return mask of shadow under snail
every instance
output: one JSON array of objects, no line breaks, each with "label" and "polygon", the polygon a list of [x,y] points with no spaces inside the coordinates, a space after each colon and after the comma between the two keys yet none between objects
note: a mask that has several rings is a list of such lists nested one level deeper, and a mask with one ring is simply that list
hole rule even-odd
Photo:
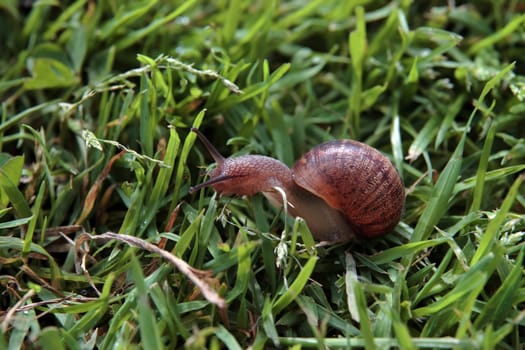
[{"label": "shadow under snail", "polygon": [[224,158],[204,135],[199,130],[192,128],[213,158],[218,166],[209,173],[209,180],[190,188],[190,194],[201,188],[211,186],[220,195],[253,195],[260,192],[276,207],[282,207],[283,195],[275,188],[281,188],[286,194],[288,213],[294,217],[303,217],[316,240],[331,242],[346,242],[358,237],[377,237],[388,233],[399,223],[403,210],[405,198],[404,184],[398,172],[389,159],[376,149],[363,143],[351,140],[340,140],[325,142],[315,147],[301,157],[291,169],[280,161],[266,156],[252,155]]}]

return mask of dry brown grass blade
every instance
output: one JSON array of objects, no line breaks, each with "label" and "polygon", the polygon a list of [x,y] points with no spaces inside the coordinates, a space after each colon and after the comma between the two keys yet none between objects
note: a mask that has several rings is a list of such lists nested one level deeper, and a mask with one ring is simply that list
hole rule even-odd
[{"label": "dry brown grass blade", "polygon": [[[85,233],[78,237],[75,248],[77,253],[83,252],[83,262],[88,250],[86,249],[81,249],[81,244],[89,240],[101,241],[116,240],[127,244],[153,253],[157,253],[172,264],[195,284],[205,298],[211,303],[215,305],[221,310],[225,310],[227,305],[224,299],[218,295],[216,291],[206,282],[206,278],[211,277],[211,271],[200,270],[192,267],[183,260],[160,248],[148,242],[136,237],[124,234],[120,234],[112,232],[108,232],[98,235],[92,235]],[[87,270],[84,264],[80,267],[87,273]]]},{"label": "dry brown grass blade", "polygon": [[22,305],[28,300],[33,297],[36,293],[34,289],[29,289],[27,293],[11,308],[9,309],[4,318],[0,326],[0,328],[2,332],[2,334],[7,334],[7,332],[9,325],[15,314]]},{"label": "dry brown grass blade", "polygon": [[84,201],[82,212],[80,216],[75,223],[75,225],[79,225],[88,217],[92,210],[94,206],[97,197],[100,191],[101,186],[104,180],[108,175],[115,161],[122,157],[126,152],[122,151],[112,157],[101,173],[98,177],[93,185],[90,189]]}]

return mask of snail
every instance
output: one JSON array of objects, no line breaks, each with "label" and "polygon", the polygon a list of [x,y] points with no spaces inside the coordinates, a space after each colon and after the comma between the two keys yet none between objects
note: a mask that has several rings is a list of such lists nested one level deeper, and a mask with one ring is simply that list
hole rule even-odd
[{"label": "snail", "polygon": [[286,196],[288,213],[294,217],[302,217],[316,239],[333,243],[350,241],[356,237],[367,238],[380,236],[390,232],[399,222],[403,211],[405,196],[403,182],[398,172],[389,159],[376,149],[361,142],[346,139],[325,142],[315,147],[301,157],[291,169],[279,160],[260,155],[246,155],[228,158],[224,158],[204,135],[199,130],[192,128],[213,158],[218,166],[209,173],[209,180],[190,188],[190,194],[209,185],[220,195],[253,195],[260,192],[276,207],[282,207],[283,196],[277,188],[282,189]]}]

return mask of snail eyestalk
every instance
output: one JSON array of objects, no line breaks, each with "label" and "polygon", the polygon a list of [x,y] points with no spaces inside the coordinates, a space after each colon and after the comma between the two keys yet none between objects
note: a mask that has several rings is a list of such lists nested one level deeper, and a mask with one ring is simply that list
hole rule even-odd
[{"label": "snail eyestalk", "polygon": [[191,130],[192,132],[196,133],[198,137],[204,145],[205,147],[208,151],[217,164],[219,165],[223,163],[225,158],[224,158],[208,139],[206,138],[202,132],[196,128],[192,127]]},{"label": "snail eyestalk", "polygon": [[190,187],[189,192],[191,194],[197,191],[202,188],[208,187],[213,185],[230,179],[234,177],[227,175],[222,175],[224,176],[219,176],[208,180],[208,181],[198,184],[194,186]]}]

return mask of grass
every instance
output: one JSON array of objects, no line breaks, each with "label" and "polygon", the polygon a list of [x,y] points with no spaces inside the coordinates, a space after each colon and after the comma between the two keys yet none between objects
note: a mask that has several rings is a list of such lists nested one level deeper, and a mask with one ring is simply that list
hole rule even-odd
[{"label": "grass", "polygon": [[[0,2],[0,102],[0,348],[82,349],[137,348],[157,349],[388,348],[519,349],[525,346],[525,283],[523,266],[525,221],[525,121],[524,25],[523,4],[517,1],[487,1],[464,5],[441,2],[244,1],[77,2]],[[388,155],[402,174],[407,190],[405,213],[394,232],[380,239],[317,247],[303,221],[287,218],[258,195],[251,198],[218,197],[209,189],[189,195],[189,187],[203,181],[204,170],[212,161],[189,128],[200,128],[225,156],[252,153],[276,157],[290,165],[311,147],[329,139],[350,138],[364,141]]]}]

